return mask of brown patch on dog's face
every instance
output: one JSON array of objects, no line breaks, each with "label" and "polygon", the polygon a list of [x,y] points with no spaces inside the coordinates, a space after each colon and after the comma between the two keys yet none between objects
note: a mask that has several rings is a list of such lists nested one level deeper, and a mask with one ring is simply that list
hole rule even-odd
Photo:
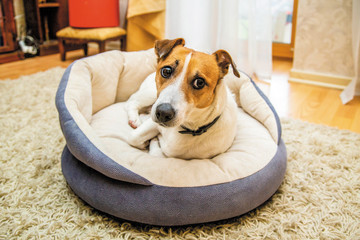
[{"label": "brown patch on dog's face", "polygon": [[[168,86],[178,80],[179,76],[185,78],[181,80],[181,89],[187,102],[193,104],[198,108],[204,108],[208,106],[213,102],[215,94],[215,89],[217,84],[220,79],[220,75],[219,68],[217,64],[215,56],[191,50],[181,46],[176,46],[166,58],[159,61],[156,77],[156,83],[158,95]],[[185,60],[190,53],[192,54],[190,61],[185,72],[183,72]],[[166,75],[171,72],[169,77]],[[183,77],[179,75],[183,73]]]},{"label": "brown patch on dog's face", "polygon": [[[166,88],[167,86],[171,84],[178,78],[180,73],[181,73],[184,66],[186,55],[190,54],[191,50],[184,47],[178,46],[173,49],[171,54],[164,59],[160,59],[160,60],[157,67],[156,78],[157,96],[158,94],[158,97],[162,90]],[[171,73],[169,77],[163,75],[170,69],[171,69]]]},{"label": "brown patch on dog's face", "polygon": [[195,107],[200,108],[204,108],[209,106],[212,104],[215,97],[215,90],[218,83],[220,79],[219,70],[214,56],[200,52],[193,52],[187,71],[186,78],[183,82],[181,88],[185,94],[185,98],[188,103],[192,103]]}]

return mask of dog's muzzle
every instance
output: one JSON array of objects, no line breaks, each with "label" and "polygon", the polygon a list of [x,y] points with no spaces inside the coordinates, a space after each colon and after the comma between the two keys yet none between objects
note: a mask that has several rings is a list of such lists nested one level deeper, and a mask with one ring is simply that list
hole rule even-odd
[{"label": "dog's muzzle", "polygon": [[165,124],[169,122],[175,118],[176,113],[174,109],[171,104],[167,103],[161,103],[163,104],[159,104],[156,108],[155,114],[158,121],[161,123]]}]

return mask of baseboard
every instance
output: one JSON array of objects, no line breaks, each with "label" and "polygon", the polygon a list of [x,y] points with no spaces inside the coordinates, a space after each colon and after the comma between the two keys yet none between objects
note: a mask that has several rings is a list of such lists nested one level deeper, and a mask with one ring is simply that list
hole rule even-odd
[{"label": "baseboard", "polygon": [[334,88],[339,89],[343,89],[350,83],[352,78],[350,77],[336,75],[326,74],[322,74],[311,72],[303,71],[295,69],[291,69],[290,74],[289,81],[291,82],[295,82],[309,84],[319,86]]},{"label": "baseboard", "polygon": [[0,53],[0,64],[5,63],[7,63],[24,59],[24,55],[22,51],[18,50],[16,51],[5,53]]}]

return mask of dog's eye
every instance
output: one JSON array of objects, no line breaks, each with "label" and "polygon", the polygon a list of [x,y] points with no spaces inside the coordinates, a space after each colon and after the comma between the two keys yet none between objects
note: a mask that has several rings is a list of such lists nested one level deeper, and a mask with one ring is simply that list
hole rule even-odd
[{"label": "dog's eye", "polygon": [[193,88],[197,90],[202,89],[206,84],[205,80],[201,78],[196,78],[192,83]]},{"label": "dog's eye", "polygon": [[173,69],[169,66],[164,66],[166,67],[161,68],[161,76],[164,78],[169,78],[171,75],[173,71]]}]

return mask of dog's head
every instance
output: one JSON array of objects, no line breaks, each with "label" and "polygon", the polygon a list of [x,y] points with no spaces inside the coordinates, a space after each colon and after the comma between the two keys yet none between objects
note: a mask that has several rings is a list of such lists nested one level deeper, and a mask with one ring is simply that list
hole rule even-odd
[{"label": "dog's head", "polygon": [[152,108],[151,114],[153,120],[163,126],[170,127],[177,126],[183,123],[186,119],[186,114],[190,109],[195,108],[203,109],[211,105],[215,99],[216,89],[222,78],[228,73],[229,66],[231,63],[235,76],[240,77],[235,65],[230,55],[225,50],[219,50],[212,54],[208,54],[192,50],[184,47],[185,43],[184,39],[179,38],[172,40],[160,40],[155,42],[155,52],[158,58],[158,62],[156,74],[157,100]]}]

